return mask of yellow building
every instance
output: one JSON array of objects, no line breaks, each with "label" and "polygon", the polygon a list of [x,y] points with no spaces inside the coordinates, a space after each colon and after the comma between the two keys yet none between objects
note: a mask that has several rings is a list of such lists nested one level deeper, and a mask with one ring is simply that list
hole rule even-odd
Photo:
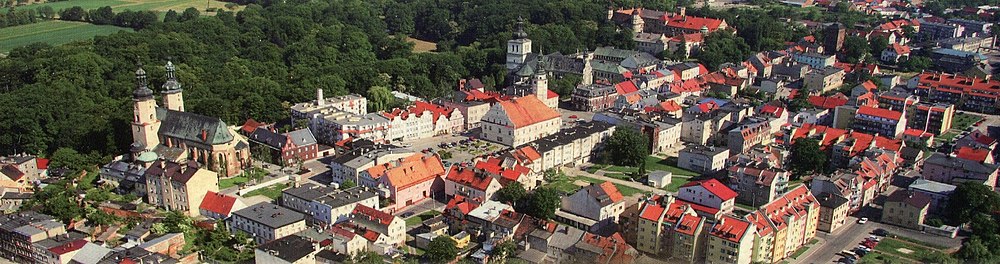
[{"label": "yellow building", "polygon": [[200,216],[200,206],[205,196],[209,191],[218,192],[218,177],[216,173],[201,168],[196,162],[190,161],[186,163],[177,163],[169,161],[155,161],[145,172],[148,203],[170,210],[181,211],[190,216]]},{"label": "yellow building", "polygon": [[761,211],[754,211],[747,215],[746,219],[754,225],[755,230],[751,258],[754,263],[769,262],[773,259],[772,257],[776,239],[775,240],[776,233],[770,224],[766,216]]},{"label": "yellow building", "polygon": [[703,230],[706,223],[705,218],[690,214],[682,214],[674,226],[673,235],[673,246],[671,260],[678,260],[687,263],[700,263],[703,257],[706,239]]},{"label": "yellow building", "polygon": [[923,223],[928,212],[932,198],[925,193],[908,190],[897,190],[887,198],[883,208],[883,222],[908,228],[920,230],[920,227]]},{"label": "yellow building", "polygon": [[674,197],[668,196],[655,196],[639,205],[640,209],[636,232],[637,250],[653,255],[658,258],[687,262],[698,262],[702,259],[705,240],[705,235],[703,231],[706,222],[705,218],[699,216],[695,210],[685,203],[676,201]]},{"label": "yellow building", "polygon": [[818,225],[818,230],[830,233],[836,231],[846,223],[847,215],[850,205],[846,198],[827,193],[822,193],[818,198],[820,205],[820,219]]},{"label": "yellow building", "polygon": [[[765,220],[770,228],[774,230],[774,241],[771,247],[771,260],[766,262],[775,263],[787,257],[815,237],[819,223],[819,204],[805,185],[799,185],[777,199],[759,208],[759,216],[764,216],[758,221]],[[768,246],[759,246],[758,248],[765,248]],[[763,254],[753,254],[758,257]]]},{"label": "yellow building", "polygon": [[708,242],[708,246],[705,263],[728,263],[747,264],[751,263],[753,253],[755,228],[753,224],[744,220],[729,216],[723,216],[718,222],[713,225],[709,233]]}]

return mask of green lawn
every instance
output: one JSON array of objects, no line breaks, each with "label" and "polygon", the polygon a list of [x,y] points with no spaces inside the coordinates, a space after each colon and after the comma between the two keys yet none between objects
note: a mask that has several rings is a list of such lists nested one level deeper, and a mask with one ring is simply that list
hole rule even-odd
[{"label": "green lawn", "polygon": [[983,120],[983,117],[978,115],[963,113],[959,113],[954,115],[951,128],[954,130],[964,130],[970,127],[977,122]]},{"label": "green lawn", "polygon": [[426,211],[426,212],[413,216],[409,218],[405,219],[406,226],[409,227],[420,225],[422,222],[426,220],[437,216],[441,214],[440,212],[434,211]]},{"label": "green lawn", "polygon": [[249,180],[246,176],[241,175],[235,177],[223,179],[222,178],[219,182],[219,189],[223,189],[235,186],[241,184],[245,183]]},{"label": "green lawn", "polygon": [[907,263],[918,263],[906,259],[900,258],[896,256],[883,254],[877,251],[874,251],[867,254],[858,261],[858,263],[865,264],[890,264],[900,263],[902,264]]},{"label": "green lawn", "polygon": [[284,189],[288,187],[288,183],[279,183],[267,187],[256,190],[247,193],[242,197],[251,197],[259,195],[262,195],[272,199],[276,199],[280,197]]},{"label": "green lawn", "polygon": [[670,192],[677,192],[681,186],[691,181],[691,178],[676,177],[672,177],[671,182],[671,183],[667,185],[664,189],[665,189]]},{"label": "green lawn", "polygon": [[818,240],[816,239],[812,239],[810,242],[796,250],[791,256],[793,259],[798,257],[808,250],[812,245],[818,242]]},{"label": "green lawn", "polygon": [[[631,187],[624,185],[618,184],[614,184],[619,191],[624,196],[630,196],[639,193],[643,192],[642,190]],[[583,176],[579,176],[575,178],[588,182],[598,184],[604,183],[606,180],[597,179]]]},{"label": "green lawn", "polygon": [[699,173],[676,167],[676,159],[674,158],[663,159],[653,156],[648,156],[646,159],[646,167],[647,171],[660,170],[671,172],[675,176],[681,175],[684,176],[699,176]]},{"label": "green lawn", "polygon": [[42,42],[54,45],[58,45],[67,43],[78,40],[91,39],[95,36],[102,35],[108,35],[122,30],[133,31],[130,29],[107,25],[97,25],[81,22],[57,21],[44,21],[38,23],[4,28],[0,29],[0,52],[8,52],[14,48],[37,42]]},{"label": "green lawn", "polygon": [[[888,255],[901,257],[909,259],[931,262],[939,262],[938,260],[950,258],[947,254],[937,249],[923,246],[927,242],[920,242],[919,245],[915,245],[896,238],[883,238],[874,249],[884,254]],[[907,239],[908,242],[914,239]]]}]

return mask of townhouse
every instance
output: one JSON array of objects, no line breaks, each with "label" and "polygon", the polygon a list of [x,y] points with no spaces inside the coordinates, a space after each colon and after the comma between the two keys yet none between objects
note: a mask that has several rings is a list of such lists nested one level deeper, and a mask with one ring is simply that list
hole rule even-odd
[{"label": "townhouse", "polygon": [[588,162],[602,150],[604,140],[610,137],[616,127],[610,124],[602,122],[585,122],[576,124],[576,126],[564,129],[528,144],[540,155],[538,169],[542,171],[566,165],[576,165]]},{"label": "townhouse", "polygon": [[925,194],[931,198],[929,212],[932,213],[939,213],[943,212],[948,204],[948,200],[958,186],[922,179],[916,179],[906,188],[908,190]]},{"label": "townhouse", "polygon": [[261,160],[287,166],[291,166],[298,163],[318,158],[318,146],[317,141],[310,130],[306,129],[301,129],[282,134],[277,133],[265,127],[257,127],[248,137],[255,157]]},{"label": "townhouse", "polygon": [[848,199],[840,196],[829,193],[823,193],[816,196],[816,198],[820,204],[820,216],[817,229],[824,232],[831,233],[835,232],[845,225],[847,221],[847,217],[850,207]]},{"label": "townhouse", "polygon": [[688,256],[690,261],[703,246],[704,240],[701,232],[706,220],[698,215],[692,207],[684,203],[678,203],[673,196],[654,196],[639,203],[639,216],[636,222],[636,233],[637,249],[642,252],[659,257],[666,258],[673,256]]},{"label": "townhouse", "polygon": [[828,67],[816,68],[805,75],[803,86],[806,89],[812,91],[817,91],[821,93],[825,93],[838,88],[842,85],[846,74],[844,70],[840,68],[831,66],[826,66]]},{"label": "townhouse", "polygon": [[362,234],[363,237],[369,240],[369,246],[377,252],[385,252],[389,249],[401,246],[405,243],[406,237],[406,227],[403,219],[370,207],[360,204],[355,206],[347,225],[355,227],[355,233]]},{"label": "townhouse", "polygon": [[233,212],[228,221],[228,225],[230,233],[244,232],[254,239],[256,243],[261,244],[293,234],[306,229],[305,215],[277,205],[266,203],[258,203],[237,211]]},{"label": "townhouse", "polygon": [[663,152],[678,146],[681,137],[682,125],[680,121],[666,113],[660,112],[655,112],[643,113],[636,111],[625,110],[616,112],[605,112],[597,113],[592,120],[615,125],[622,125],[632,127],[644,135],[647,139],[649,150],[654,153],[659,152]]},{"label": "townhouse", "polygon": [[352,141],[352,148],[349,152],[343,153],[333,159],[329,164],[331,174],[333,183],[342,184],[348,180],[356,184],[360,183],[360,176],[362,172],[376,165],[389,161],[394,160],[413,155],[415,151],[399,146],[388,144],[376,144],[373,142],[365,140]]},{"label": "townhouse", "polygon": [[619,216],[624,210],[625,202],[624,197],[613,183],[606,181],[604,183],[598,184],[592,184],[579,190],[575,193],[561,198],[561,210],[556,212],[556,218],[569,220],[568,222],[576,224],[575,227],[585,230],[599,230],[604,227],[618,222]]},{"label": "townhouse", "polygon": [[770,122],[762,118],[749,118],[731,130],[728,131],[728,146],[731,154],[738,154],[750,149],[758,145],[765,145],[770,144],[773,136],[773,134]]},{"label": "townhouse", "polygon": [[680,187],[677,193],[677,198],[681,200],[712,208],[718,212],[712,215],[725,214],[730,214],[735,206],[735,200],[738,194],[716,179],[708,179],[706,180],[692,181],[685,184]]},{"label": "townhouse", "polygon": [[389,199],[390,205],[386,207],[389,211],[397,211],[428,198],[437,193],[444,191],[443,177],[446,172],[438,154],[426,155],[418,153],[410,156],[386,162],[369,168],[361,173],[361,180],[359,185],[375,189],[379,192],[381,197]]},{"label": "townhouse", "polygon": [[445,194],[449,196],[459,195],[470,198],[484,200],[491,200],[493,196],[501,187],[500,182],[495,178],[487,174],[481,170],[476,169],[458,165],[453,165],[445,178]]},{"label": "townhouse", "polygon": [[728,167],[729,186],[732,190],[739,194],[736,198],[739,203],[755,206],[759,206],[770,202],[783,194],[788,187],[788,182],[790,178],[790,173],[783,169],[770,166],[765,163],[753,162],[754,163],[738,164]]},{"label": "townhouse", "polygon": [[883,207],[883,222],[911,229],[921,230],[925,219],[929,211],[930,205],[932,198],[928,195],[921,192],[917,192],[908,190],[897,190],[887,198]]},{"label": "townhouse", "polygon": [[561,124],[560,114],[533,96],[525,96],[513,100],[500,102],[493,106],[483,118],[481,138],[508,146],[519,146],[559,131]]},{"label": "townhouse", "polygon": [[232,212],[240,210],[246,207],[246,205],[242,200],[237,197],[223,194],[212,191],[208,191],[205,195],[199,207],[200,215],[215,221],[227,219],[232,213]]},{"label": "townhouse", "polygon": [[701,173],[713,173],[725,169],[726,160],[730,157],[730,150],[726,148],[706,146],[702,145],[690,145],[679,152],[678,161],[678,167],[689,170]]},{"label": "townhouse", "polygon": [[207,192],[218,192],[218,175],[214,172],[201,168],[197,162],[191,161],[181,164],[163,160],[154,162],[145,172],[147,200],[150,204],[170,210],[180,211],[190,216],[197,216],[201,214],[199,208]]},{"label": "townhouse", "polygon": [[962,110],[990,114],[1000,113],[997,110],[1000,103],[1000,81],[952,74],[945,74],[925,72],[909,80],[907,86],[914,90],[914,94],[933,102],[950,104],[955,105],[958,110]]},{"label": "townhouse", "polygon": [[730,216],[724,216],[713,225],[708,233],[708,239],[707,254],[705,263],[737,263],[742,264],[751,263],[753,250],[755,229],[754,225],[745,220]]},{"label": "townhouse", "polygon": [[[542,184],[542,176],[543,172],[534,170],[532,168],[522,165],[524,163],[532,164],[525,159],[488,157],[487,159],[476,161],[474,168],[478,173],[482,173],[497,180],[500,185],[505,186],[511,183],[516,182],[520,183],[525,190],[531,190]],[[521,149],[530,153],[535,150],[529,146]],[[533,155],[539,155],[539,160],[541,155],[534,151]],[[525,152],[514,151],[515,154]]]},{"label": "townhouse", "polygon": [[440,105],[422,101],[415,101],[413,104],[402,109],[396,108],[382,113],[383,116],[389,120],[389,128],[387,138],[392,141],[401,140],[410,140],[428,138],[434,136],[461,132],[465,130],[465,119],[461,111],[455,108]]},{"label": "townhouse", "polygon": [[856,130],[863,133],[880,135],[884,135],[891,138],[896,138],[901,136],[906,127],[907,119],[901,112],[865,106],[861,106],[857,110],[852,123],[852,127]]},{"label": "townhouse", "polygon": [[282,191],[281,202],[282,206],[310,216],[310,222],[323,226],[327,226],[348,220],[356,205],[362,205],[377,209],[380,207],[378,194],[367,187],[358,186],[342,190],[334,186],[320,186],[310,183],[287,189]]}]

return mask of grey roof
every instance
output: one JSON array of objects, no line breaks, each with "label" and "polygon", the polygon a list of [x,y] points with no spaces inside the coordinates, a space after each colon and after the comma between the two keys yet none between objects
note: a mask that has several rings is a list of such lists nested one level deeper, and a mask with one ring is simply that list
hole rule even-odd
[{"label": "grey roof", "polygon": [[311,253],[315,251],[315,249],[311,241],[297,235],[290,235],[258,246],[258,249],[273,255],[290,263],[294,263],[299,260],[307,256]]},{"label": "grey roof", "polygon": [[840,196],[828,193],[824,193],[816,197],[822,207],[831,208],[836,208],[848,202],[848,199]]},{"label": "grey roof", "polygon": [[815,69],[808,74],[818,74],[823,76],[827,76],[840,72],[845,71],[841,68],[836,67],[832,66],[828,66],[819,69]]},{"label": "grey roof", "polygon": [[916,179],[908,188],[911,190],[917,190],[934,193],[943,194],[948,194],[953,193],[957,186],[948,184],[922,179]]},{"label": "grey roof", "polygon": [[542,138],[535,141],[533,143],[538,151],[542,153],[549,151],[557,147],[565,145],[574,141],[580,139],[611,129],[614,125],[603,122],[595,122],[583,122],[574,127],[563,129],[556,133]]},{"label": "grey roof", "polygon": [[163,108],[157,108],[156,114],[161,123],[158,134],[181,139],[193,142],[202,142],[210,145],[228,143],[234,139],[227,126],[222,120],[216,117],[210,117],[192,113],[176,111]]},{"label": "grey roof", "polygon": [[266,128],[259,127],[250,134],[248,139],[252,141],[260,144],[265,145],[273,149],[282,150],[287,142],[287,138],[285,136],[272,131]]},{"label": "grey roof", "polygon": [[149,251],[140,247],[133,247],[125,250],[118,250],[121,248],[116,248],[114,252],[105,256],[99,261],[96,263],[101,264],[117,264],[122,262],[123,260],[128,259],[136,263],[150,263],[163,264],[180,263],[179,261],[163,254]]},{"label": "grey roof", "polygon": [[913,207],[921,208],[929,205],[932,200],[930,196],[924,193],[907,190],[898,190],[894,192],[887,198],[886,202],[898,202],[907,204]]},{"label": "grey roof", "polygon": [[179,236],[183,236],[183,233],[172,233],[170,234],[166,234],[162,236],[152,239],[141,244],[138,247],[145,249],[162,242],[167,241],[171,239]]},{"label": "grey roof", "polygon": [[0,199],[8,200],[23,200],[30,199],[34,193],[9,192],[5,192],[7,193],[3,193],[2,197],[0,197]]},{"label": "grey roof", "polygon": [[553,233],[548,246],[563,250],[565,250],[571,247],[579,241],[583,236],[585,232],[582,230],[576,228],[563,225],[558,225],[555,232]]},{"label": "grey roof", "polygon": [[993,164],[985,164],[970,160],[953,157],[940,153],[935,152],[925,160],[924,164],[933,164],[949,168],[961,168],[966,171],[984,174],[989,174],[997,171],[999,165]]},{"label": "grey roof", "polygon": [[702,145],[691,145],[681,150],[680,153],[687,153],[705,155],[713,156],[729,150],[728,148],[720,147],[713,147]]},{"label": "grey roof", "polygon": [[650,178],[660,178],[670,176],[672,175],[672,173],[667,171],[658,170],[654,170],[654,171],[648,173],[647,176]]},{"label": "grey roof", "polygon": [[331,163],[338,164],[351,168],[360,168],[364,165],[374,162],[378,158],[387,155],[397,153],[415,153],[412,150],[398,146],[392,145],[374,145],[367,147],[354,148],[351,152],[343,154],[333,159]]},{"label": "grey roof", "polygon": [[91,242],[89,242],[85,245],[73,256],[72,261],[78,263],[83,263],[88,264],[93,263],[97,263],[111,252],[112,250],[110,249]]},{"label": "grey roof", "polygon": [[296,130],[286,133],[285,135],[291,138],[292,142],[297,146],[303,146],[315,144],[317,143],[317,140],[309,129],[300,129]]},{"label": "grey roof", "polygon": [[258,223],[273,228],[278,228],[301,221],[304,221],[305,217],[304,215],[287,208],[267,203],[259,203],[240,210],[233,213],[233,215],[241,217]]},{"label": "grey roof", "polygon": [[344,190],[340,190],[331,186],[319,186],[311,183],[307,183],[299,187],[287,189],[282,193],[296,197],[303,200],[314,201],[328,205],[332,208],[337,208],[364,200],[372,198],[377,196],[377,194],[365,187],[360,186],[354,187]]}]

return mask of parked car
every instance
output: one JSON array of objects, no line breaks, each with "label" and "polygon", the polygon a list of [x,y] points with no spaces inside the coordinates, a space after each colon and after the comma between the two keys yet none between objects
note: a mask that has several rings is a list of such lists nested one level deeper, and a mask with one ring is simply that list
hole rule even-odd
[{"label": "parked car", "polygon": [[863,257],[868,254],[868,251],[857,249],[853,252],[859,257]]},{"label": "parked car", "polygon": [[414,215],[414,212],[407,212],[403,214],[402,213],[402,218],[408,218]]},{"label": "parked car", "polygon": [[874,229],[873,233],[878,236],[884,237],[889,235],[889,232],[883,229],[880,228],[875,230]]},{"label": "parked car", "polygon": [[880,242],[881,237],[874,235],[872,235],[868,238],[877,242]]},{"label": "parked car", "polygon": [[855,249],[865,251],[866,253],[871,251],[871,248],[869,248],[865,246],[861,245],[862,246],[859,246]]},{"label": "parked car", "polygon": [[867,223],[868,219],[867,217],[863,217],[858,220],[858,224],[863,224]]}]

